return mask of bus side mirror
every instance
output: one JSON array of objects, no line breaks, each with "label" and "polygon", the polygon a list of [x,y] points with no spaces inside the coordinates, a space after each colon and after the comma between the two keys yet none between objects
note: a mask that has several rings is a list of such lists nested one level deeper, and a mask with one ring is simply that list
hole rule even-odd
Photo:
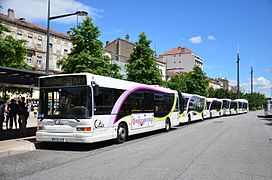
[{"label": "bus side mirror", "polygon": [[94,94],[94,96],[98,96],[99,94],[99,85],[95,85],[93,88]]},{"label": "bus side mirror", "polygon": [[94,82],[92,82],[92,84],[94,96],[98,96],[99,94],[99,85]]}]

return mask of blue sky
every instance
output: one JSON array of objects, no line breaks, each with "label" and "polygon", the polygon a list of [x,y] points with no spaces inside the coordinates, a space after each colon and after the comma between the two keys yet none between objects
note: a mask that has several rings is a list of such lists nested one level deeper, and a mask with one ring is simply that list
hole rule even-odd
[{"label": "blue sky", "polygon": [[[160,0],[155,1],[141,0],[133,1],[117,0],[113,1],[97,0],[51,0],[51,16],[73,12],[77,10],[86,10],[94,20],[95,25],[99,27],[101,32],[100,38],[104,44],[107,40],[112,41],[118,37],[123,38],[129,33],[132,42],[137,41],[138,37],[141,32],[145,32],[147,36],[152,42],[151,47],[159,54],[179,46],[186,46],[201,57],[204,61],[204,70],[208,76],[213,78],[222,77],[226,78],[236,85],[236,60],[238,45],[239,43],[240,57],[241,61],[240,66],[240,79],[241,89],[246,92],[250,92],[250,66],[253,65],[254,71],[254,91],[265,93],[269,97],[271,96],[272,78],[272,59],[271,55],[272,49],[272,0],[230,0],[226,1],[210,0],[170,0],[166,1]],[[0,0],[2,6],[1,13],[6,14],[9,7],[15,9],[15,18],[25,17],[26,20],[46,27],[47,7],[47,0]],[[66,32],[72,27],[76,25],[76,17],[71,17],[57,20],[51,23],[51,28],[62,32]],[[28,6],[24,5],[28,2]]]}]

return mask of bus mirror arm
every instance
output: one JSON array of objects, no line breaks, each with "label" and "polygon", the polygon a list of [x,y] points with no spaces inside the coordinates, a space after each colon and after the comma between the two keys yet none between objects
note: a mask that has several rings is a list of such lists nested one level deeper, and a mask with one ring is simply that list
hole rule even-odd
[{"label": "bus mirror arm", "polygon": [[99,94],[99,85],[97,84],[93,81],[92,83],[91,83],[93,88],[94,94],[94,96],[98,96]]},{"label": "bus mirror arm", "polygon": [[81,121],[77,119],[77,118],[76,116],[74,120],[78,122],[79,122]]}]

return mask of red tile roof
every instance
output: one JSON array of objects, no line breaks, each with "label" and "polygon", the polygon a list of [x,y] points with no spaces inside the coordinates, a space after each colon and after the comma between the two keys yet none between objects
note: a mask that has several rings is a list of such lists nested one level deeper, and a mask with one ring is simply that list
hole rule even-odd
[{"label": "red tile roof", "polygon": [[165,52],[159,56],[173,55],[180,54],[191,54],[192,52],[192,51],[185,47],[177,47],[179,48],[174,48],[166,52]]}]

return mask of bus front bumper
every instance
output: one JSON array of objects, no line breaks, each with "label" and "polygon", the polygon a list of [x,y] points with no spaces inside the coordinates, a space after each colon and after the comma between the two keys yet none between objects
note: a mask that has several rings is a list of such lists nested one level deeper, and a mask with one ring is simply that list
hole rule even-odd
[{"label": "bus front bumper", "polygon": [[36,133],[36,140],[40,142],[64,142],[83,143],[90,143],[106,140],[116,138],[111,135],[99,135],[93,136],[95,135],[91,132],[87,133],[51,133],[39,131],[37,132]]}]

